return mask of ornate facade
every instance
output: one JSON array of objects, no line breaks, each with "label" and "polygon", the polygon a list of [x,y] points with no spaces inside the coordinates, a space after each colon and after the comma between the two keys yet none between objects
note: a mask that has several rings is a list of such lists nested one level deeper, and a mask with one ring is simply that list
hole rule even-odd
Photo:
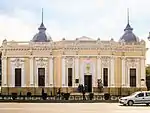
[{"label": "ornate facade", "polygon": [[[125,29],[125,34],[121,37],[119,41],[114,41],[113,39],[106,41],[100,40],[99,38],[96,40],[84,36],[73,40],[67,40],[63,39],[60,41],[54,41],[44,33],[46,29],[43,22],[39,28],[39,32],[34,36],[33,40],[25,42],[20,41],[10,41],[4,40],[1,47],[2,59],[2,88],[1,93],[6,94],[10,94],[14,92],[20,93],[20,90],[24,95],[28,92],[32,92],[32,94],[40,94],[43,87],[48,94],[52,91],[53,93],[56,92],[57,88],[61,88],[62,91],[67,92],[77,92],[77,88],[79,84],[87,85],[88,92],[98,92],[97,85],[98,80],[101,80],[104,88],[104,92],[109,92],[113,94],[118,94],[118,90],[121,89],[121,93],[125,93],[131,90],[137,90],[146,89],[145,76],[145,60],[146,46],[144,40],[137,40],[138,38],[133,34],[132,29],[128,23]],[[16,81],[21,80],[18,82]]]}]

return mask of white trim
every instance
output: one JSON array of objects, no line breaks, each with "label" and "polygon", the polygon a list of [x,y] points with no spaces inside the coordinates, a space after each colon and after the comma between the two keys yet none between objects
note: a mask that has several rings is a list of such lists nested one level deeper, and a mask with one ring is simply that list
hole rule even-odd
[{"label": "white trim", "polygon": [[92,87],[97,87],[96,84],[97,86],[96,81],[97,83],[96,78],[96,65],[95,67],[96,63],[95,62],[91,62],[92,64],[92,71],[93,69],[92,74]]},{"label": "white trim", "polygon": [[114,59],[115,61],[114,57],[112,57],[111,62],[111,68],[110,81],[111,81],[110,84],[111,82],[110,87],[114,87],[115,85],[115,80],[114,82],[115,78],[114,73],[115,75],[114,70],[114,65],[115,67],[114,63]]},{"label": "white trim", "polygon": [[54,86],[54,81],[53,78],[54,80],[53,75],[54,77],[53,72],[54,72],[53,69],[53,58],[50,58],[49,61],[49,69],[50,67],[49,72],[49,86],[52,87]]},{"label": "white trim", "polygon": [[2,87],[7,87],[8,86],[7,81],[7,57],[2,57]]},{"label": "white trim", "polygon": [[80,66],[80,82],[79,83],[84,85],[84,70],[83,72],[84,67],[84,63],[82,62]]},{"label": "white trim", "polygon": [[125,74],[126,70],[125,72],[126,69],[125,64],[125,59],[126,58],[122,57],[122,87],[126,87],[126,76],[125,78],[126,72]]},{"label": "white trim", "polygon": [[65,59],[66,58],[62,57],[62,87],[66,87],[66,83],[64,82],[66,82],[65,77],[66,72],[64,71],[66,71],[65,64]]},{"label": "white trim", "polygon": [[140,87],[140,83],[139,85],[140,81],[140,78],[139,71],[140,73],[139,69],[140,71],[139,65],[139,61],[136,67],[136,87]]},{"label": "white trim", "polygon": [[45,87],[48,87],[48,78],[47,80],[48,74],[48,68],[47,70],[48,66],[48,58],[42,58],[44,57],[40,58],[35,58],[35,63],[36,61],[35,65],[36,69],[35,67],[35,82],[34,87],[39,87],[38,84],[38,68],[45,68]]},{"label": "white trim", "polygon": [[99,58],[97,58],[97,79],[102,79],[101,66],[101,59]]},{"label": "white trim", "polygon": [[130,67],[127,67],[127,80],[126,78],[127,82],[127,87],[130,87]]},{"label": "white trim", "polygon": [[[26,87],[25,71],[24,70],[26,69],[24,68],[24,58],[11,58],[11,66],[12,68],[11,68],[11,78],[12,79],[10,84],[11,87],[15,87],[15,68],[21,68],[21,87]],[[19,61],[16,60],[19,59]],[[23,60],[21,61],[21,60]],[[23,61],[23,62],[22,61]]]},{"label": "white trim", "polygon": [[73,61],[72,70],[72,87],[76,86],[75,85],[75,72],[74,74],[75,66],[74,68],[75,62],[74,64],[75,59],[73,57]]},{"label": "white trim", "polygon": [[75,75],[75,79],[74,80],[75,86],[78,86],[78,83],[75,83],[75,80],[80,78],[79,75],[79,57],[75,57],[75,73],[74,71]]},{"label": "white trim", "polygon": [[30,87],[34,86],[34,65],[33,61],[34,63],[34,58],[32,57],[30,57],[30,82],[29,86],[32,86]]},{"label": "white trim", "polygon": [[146,87],[146,83],[145,70],[145,59],[143,57],[141,60],[141,79],[144,79],[144,81],[139,80],[141,81],[141,87]]}]

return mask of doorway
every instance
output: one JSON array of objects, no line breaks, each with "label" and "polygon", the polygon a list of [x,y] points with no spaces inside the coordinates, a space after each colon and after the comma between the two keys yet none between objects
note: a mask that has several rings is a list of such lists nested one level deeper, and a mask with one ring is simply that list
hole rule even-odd
[{"label": "doorway", "polygon": [[88,92],[92,92],[92,75],[84,75],[84,81],[85,91]]},{"label": "doorway", "polygon": [[38,68],[38,86],[45,86],[45,68]]},{"label": "doorway", "polygon": [[16,87],[20,87],[21,85],[21,68],[15,68],[15,85]]}]

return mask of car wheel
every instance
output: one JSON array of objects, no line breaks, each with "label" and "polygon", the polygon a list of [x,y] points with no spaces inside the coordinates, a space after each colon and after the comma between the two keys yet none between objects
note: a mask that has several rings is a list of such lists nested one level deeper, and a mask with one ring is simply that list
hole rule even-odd
[{"label": "car wheel", "polygon": [[129,106],[132,106],[133,105],[133,101],[131,100],[129,100],[128,103]]},{"label": "car wheel", "polygon": [[149,103],[146,103],[147,106],[149,106]]}]

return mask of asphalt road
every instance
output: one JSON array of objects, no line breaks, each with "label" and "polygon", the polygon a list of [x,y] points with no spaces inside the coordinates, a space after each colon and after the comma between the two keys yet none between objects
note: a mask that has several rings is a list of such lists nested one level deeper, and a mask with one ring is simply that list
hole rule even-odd
[{"label": "asphalt road", "polygon": [[122,106],[118,103],[0,103],[0,113],[150,113],[150,106],[142,105],[130,106],[132,107],[126,106]]}]

